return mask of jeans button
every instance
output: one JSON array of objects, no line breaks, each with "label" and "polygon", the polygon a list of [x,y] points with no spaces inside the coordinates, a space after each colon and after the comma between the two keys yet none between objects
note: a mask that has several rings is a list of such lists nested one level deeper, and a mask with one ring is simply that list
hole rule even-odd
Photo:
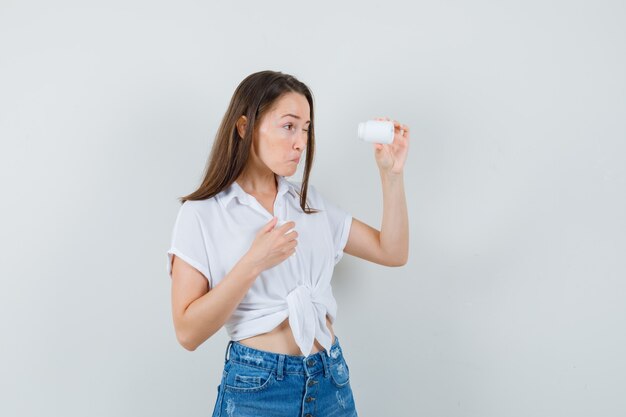
[{"label": "jeans button", "polygon": [[315,384],[317,382],[314,380],[309,380],[307,385],[310,387],[311,386]]},{"label": "jeans button", "polygon": [[316,363],[315,362],[313,359],[309,359],[307,362],[307,365],[311,366]]}]

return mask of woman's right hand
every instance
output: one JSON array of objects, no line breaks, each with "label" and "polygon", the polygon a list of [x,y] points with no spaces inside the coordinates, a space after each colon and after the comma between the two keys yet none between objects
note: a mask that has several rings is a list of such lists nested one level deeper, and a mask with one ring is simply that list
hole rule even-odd
[{"label": "woman's right hand", "polygon": [[274,227],[277,222],[277,217],[274,217],[271,221],[265,224],[257,234],[250,248],[245,256],[250,265],[258,271],[259,273],[276,265],[282,262],[295,253],[295,248],[297,245],[297,239],[298,233],[294,230],[289,233],[285,233],[295,227],[295,221],[290,221],[285,223],[279,227]]}]

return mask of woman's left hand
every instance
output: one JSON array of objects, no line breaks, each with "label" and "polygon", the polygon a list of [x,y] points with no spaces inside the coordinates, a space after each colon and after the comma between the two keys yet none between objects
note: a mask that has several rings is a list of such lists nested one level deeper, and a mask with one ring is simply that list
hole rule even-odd
[{"label": "woman's left hand", "polygon": [[394,125],[394,137],[392,143],[386,144],[374,143],[375,155],[377,164],[381,172],[396,174],[402,174],[405,161],[408,153],[409,141],[409,127],[387,117],[379,117],[374,120],[387,121],[393,121]]}]

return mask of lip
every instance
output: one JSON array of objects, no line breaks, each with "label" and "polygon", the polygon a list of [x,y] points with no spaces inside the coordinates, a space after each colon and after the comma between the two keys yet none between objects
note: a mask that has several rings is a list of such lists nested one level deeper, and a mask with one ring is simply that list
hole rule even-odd
[{"label": "lip", "polygon": [[301,158],[295,158],[297,159],[293,159],[290,161],[297,163],[299,163],[300,159]]}]

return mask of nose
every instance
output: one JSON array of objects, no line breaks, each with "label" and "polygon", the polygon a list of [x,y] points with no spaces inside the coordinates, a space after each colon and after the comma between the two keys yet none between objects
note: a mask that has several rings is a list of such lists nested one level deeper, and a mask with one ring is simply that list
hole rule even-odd
[{"label": "nose", "polygon": [[301,152],[305,149],[308,139],[308,135],[301,135],[295,142],[293,147]]}]

